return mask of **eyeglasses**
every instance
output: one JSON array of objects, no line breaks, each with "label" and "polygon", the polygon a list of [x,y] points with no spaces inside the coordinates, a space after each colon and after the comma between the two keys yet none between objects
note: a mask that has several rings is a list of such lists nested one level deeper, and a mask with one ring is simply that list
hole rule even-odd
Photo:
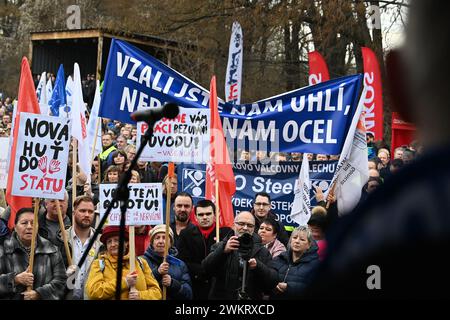
[{"label": "eyeglasses", "polygon": [[260,202],[253,204],[257,207],[258,206],[266,207],[271,205],[268,203],[258,203]]},{"label": "eyeglasses", "polygon": [[240,227],[244,227],[247,226],[247,228],[251,229],[255,227],[255,225],[250,223],[241,222],[235,221],[237,222],[233,222]]}]

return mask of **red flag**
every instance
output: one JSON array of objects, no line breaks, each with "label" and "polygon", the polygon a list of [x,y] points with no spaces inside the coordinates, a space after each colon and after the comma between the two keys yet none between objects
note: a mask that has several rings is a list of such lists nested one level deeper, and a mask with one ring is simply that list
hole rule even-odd
[{"label": "red flag", "polygon": [[11,194],[16,151],[20,117],[20,112],[25,112],[37,114],[40,114],[40,110],[37,98],[31,71],[26,57],[23,57],[21,67],[21,75],[20,79],[18,101],[14,126],[13,137],[13,142],[11,151],[10,162],[6,192],[6,199],[11,209],[10,217],[8,223],[8,227],[13,230],[14,226],[14,222],[17,211],[24,207],[32,207],[32,197],[27,197],[15,196]]},{"label": "red flag", "polygon": [[[210,110],[211,114],[210,119],[210,161],[207,165],[206,172],[206,183],[205,198],[213,201],[220,210],[220,226],[225,226],[232,227],[234,219],[234,210],[232,204],[231,199],[236,190],[235,180],[231,162],[229,156],[228,151],[218,110],[218,103],[216,87],[216,79],[214,75],[211,80],[210,89]],[[217,206],[215,193],[216,193],[215,183],[217,179],[219,186],[219,205]]]},{"label": "red flag", "polygon": [[314,85],[323,82],[327,81],[330,79],[328,70],[327,65],[322,55],[318,51],[308,52],[309,66],[309,85]]},{"label": "red flag", "polygon": [[364,68],[364,85],[366,88],[366,95],[364,99],[366,118],[365,117],[366,130],[374,135],[375,140],[383,140],[383,109],[382,90],[380,69],[376,55],[372,50],[366,47],[362,47],[362,52]]}]

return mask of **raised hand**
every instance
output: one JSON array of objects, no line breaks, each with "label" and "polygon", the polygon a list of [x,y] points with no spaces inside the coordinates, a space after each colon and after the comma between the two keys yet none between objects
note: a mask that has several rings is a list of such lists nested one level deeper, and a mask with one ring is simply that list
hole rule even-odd
[{"label": "raised hand", "polygon": [[59,172],[60,170],[60,161],[55,159],[52,159],[50,162],[49,169],[49,173],[52,174],[56,172]]},{"label": "raised hand", "polygon": [[47,156],[42,156],[44,157],[41,157],[38,163],[38,168],[45,174],[47,171]]}]

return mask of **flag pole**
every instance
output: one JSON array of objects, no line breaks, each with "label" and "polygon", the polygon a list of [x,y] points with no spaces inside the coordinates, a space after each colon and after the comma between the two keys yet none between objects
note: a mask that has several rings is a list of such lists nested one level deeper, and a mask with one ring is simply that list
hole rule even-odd
[{"label": "flag pole", "polygon": [[[28,272],[33,273],[34,257],[36,246],[37,235],[38,227],[38,220],[39,202],[40,198],[34,198],[34,214],[33,229],[32,234],[31,249],[29,259],[29,263]],[[30,291],[32,290],[32,286],[28,286],[26,291]]]},{"label": "flag pole", "polygon": [[[135,244],[135,226],[130,224],[129,229],[129,253],[130,269],[130,273],[134,272],[136,270],[136,266],[135,261],[136,263]],[[131,292],[136,291],[136,290],[135,286],[131,286],[129,290],[129,292]]]},{"label": "flag pole", "polygon": [[68,244],[67,235],[65,231],[65,227],[63,222],[62,213],[59,200],[57,200],[57,212],[59,224],[63,240],[68,263],[69,266],[72,265],[72,260]]},{"label": "flag pole", "polygon": [[219,183],[218,179],[215,179],[215,190],[216,208],[216,243],[218,243],[220,241],[219,236],[219,227],[220,217],[221,211],[220,213],[219,196]]},{"label": "flag pole", "polygon": [[76,167],[77,159],[77,141],[74,137],[73,140],[73,146],[72,165],[72,208],[77,194],[76,188],[77,180],[77,171]]},{"label": "flag pole", "polygon": [[[170,229],[170,217],[171,195],[171,182],[173,177],[174,179],[174,164],[173,162],[169,162],[168,166],[168,170],[167,179],[168,183],[166,187],[166,205],[165,228],[165,235],[164,258],[164,262],[167,262],[167,257],[169,248],[170,232],[169,227]],[[167,298],[167,289],[164,285],[163,288],[163,295],[162,300],[166,300]]]},{"label": "flag pole", "polygon": [[95,152],[97,140],[98,130],[99,130],[99,126],[101,119],[99,116],[96,123],[96,125],[94,139],[93,143],[93,147],[91,153],[91,165],[95,157]]},{"label": "flag pole", "polygon": [[[337,180],[335,180],[329,193],[327,194],[333,196],[335,191]],[[327,211],[328,210],[331,203],[331,201],[329,200],[327,200],[326,207]]]}]

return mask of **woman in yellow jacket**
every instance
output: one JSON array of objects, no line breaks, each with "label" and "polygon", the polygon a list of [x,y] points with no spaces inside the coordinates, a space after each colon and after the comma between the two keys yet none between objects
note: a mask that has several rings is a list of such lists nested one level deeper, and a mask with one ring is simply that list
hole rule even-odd
[{"label": "woman in yellow jacket", "polygon": [[[102,254],[92,263],[88,279],[86,283],[86,293],[89,299],[102,300],[109,300],[115,298],[117,264],[118,258],[119,236],[119,226],[106,226],[103,231],[100,240],[106,247],[106,253]],[[136,259],[136,272],[130,273],[130,267],[129,258],[128,254],[124,256],[123,274],[127,276],[122,278],[122,285],[121,300],[160,300],[162,297],[161,290],[151,271],[150,267],[145,259]],[[128,241],[128,232],[125,230],[125,236]],[[125,249],[127,252],[127,240],[126,243]],[[130,290],[131,286],[136,289]]]}]

